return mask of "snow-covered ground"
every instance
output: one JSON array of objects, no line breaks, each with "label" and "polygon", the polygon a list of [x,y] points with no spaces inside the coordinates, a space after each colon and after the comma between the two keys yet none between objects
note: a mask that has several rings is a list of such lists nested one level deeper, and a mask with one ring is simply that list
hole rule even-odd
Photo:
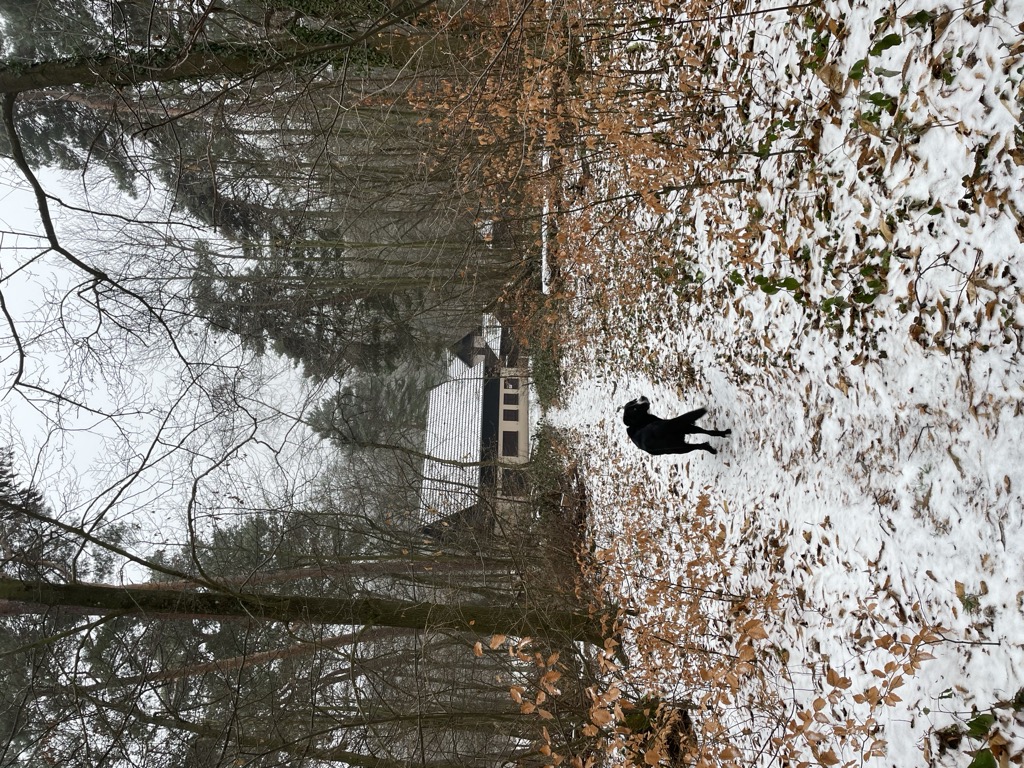
[{"label": "snow-covered ground", "polygon": [[[548,419],[572,433],[590,496],[591,527],[610,593],[631,611],[626,636],[636,663],[623,673],[631,685],[701,704],[697,733],[704,758],[720,764],[1019,765],[1024,747],[1024,676],[1024,224],[1024,23],[1024,1],[1000,0],[967,6],[828,0],[818,6],[732,16],[715,24],[702,83],[718,125],[705,147],[749,151],[706,173],[731,181],[659,198],[664,207],[634,208],[631,223],[612,233],[606,222],[623,211],[594,202],[562,244],[563,269],[574,276],[563,404]],[[734,430],[715,456],[646,457],[629,443],[615,406],[644,393],[660,416],[707,405],[706,425]],[[627,45],[623,57],[645,50],[648,64],[687,42],[661,37]],[[665,188],[690,181],[663,156],[649,162]],[[611,167],[594,200],[622,189],[621,172]],[[683,114],[671,127],[685,142]]]}]

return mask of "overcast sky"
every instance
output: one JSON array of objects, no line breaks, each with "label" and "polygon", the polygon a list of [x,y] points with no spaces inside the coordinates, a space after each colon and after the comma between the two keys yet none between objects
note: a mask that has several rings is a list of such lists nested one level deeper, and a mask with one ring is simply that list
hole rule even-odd
[{"label": "overcast sky", "polygon": [[[144,538],[156,546],[177,535],[191,483],[253,432],[253,418],[258,419],[260,442],[246,445],[218,475],[207,480],[229,494],[234,483],[257,496],[278,486],[297,486],[308,480],[319,462],[309,460],[309,451],[324,452],[309,440],[309,430],[292,418],[303,411],[310,388],[292,363],[272,356],[246,363],[239,390],[246,399],[244,408],[225,408],[209,398],[222,377],[229,387],[237,364],[246,360],[233,336],[209,338],[200,332],[177,340],[191,359],[216,359],[223,365],[199,386],[193,385],[193,377],[156,337],[126,355],[116,350],[109,355],[110,364],[71,372],[67,364],[68,343],[62,338],[45,349],[31,342],[36,323],[57,321],[55,303],[44,290],[78,283],[83,275],[54,253],[11,278],[12,272],[45,249],[40,220],[33,193],[8,161],[0,165],[0,270],[5,300],[31,358],[25,378],[59,390],[65,381],[84,382],[80,390],[89,406],[107,410],[116,402],[139,408],[140,414],[113,421],[81,410],[62,408],[58,418],[53,403],[37,404],[10,388],[17,369],[17,355],[6,321],[0,325],[0,376],[0,443],[14,448],[18,471],[38,486],[58,511],[70,510],[73,517],[92,518],[102,506],[91,503],[139,467],[146,467],[103,519],[107,522],[124,522],[139,526]],[[111,246],[115,258],[124,223],[101,218],[90,224],[89,244],[75,237],[76,224],[54,204],[51,209],[61,242],[88,261],[104,255],[93,249]],[[84,205],[79,176],[45,171],[38,175],[46,190],[75,205]],[[118,204],[109,191],[93,186],[94,202]],[[140,212],[161,201],[153,199],[129,203]],[[112,224],[119,229],[106,240],[93,234]],[[124,573],[126,580],[137,580],[141,574],[136,570]]]}]

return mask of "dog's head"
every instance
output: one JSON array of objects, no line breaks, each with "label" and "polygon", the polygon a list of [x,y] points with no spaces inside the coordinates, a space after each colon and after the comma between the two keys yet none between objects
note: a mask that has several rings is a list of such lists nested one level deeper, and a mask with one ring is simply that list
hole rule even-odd
[{"label": "dog's head", "polygon": [[629,402],[623,406],[623,421],[627,426],[631,426],[641,417],[647,415],[650,405],[649,401],[646,397],[642,396]]}]

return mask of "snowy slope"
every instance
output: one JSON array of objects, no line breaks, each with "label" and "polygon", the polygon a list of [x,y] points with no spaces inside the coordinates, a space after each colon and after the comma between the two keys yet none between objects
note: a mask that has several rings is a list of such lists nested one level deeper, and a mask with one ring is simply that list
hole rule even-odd
[{"label": "snowy slope", "polygon": [[[702,754],[723,763],[777,765],[784,758],[816,764],[920,765],[1019,764],[1024,744],[1024,714],[1007,703],[1024,687],[1024,373],[1021,363],[1024,269],[1024,135],[1019,124],[1024,96],[1024,3],[1003,1],[950,9],[913,2],[896,7],[873,0],[734,17],[714,31],[716,42],[707,84],[743,84],[721,90],[720,147],[760,147],[731,165],[727,176],[745,180],[668,198],[665,210],[634,209],[634,234],[589,235],[587,258],[577,258],[564,405],[549,419],[576,435],[591,497],[592,530],[611,593],[636,614],[627,620],[635,666],[624,673],[633,685],[702,703]],[[734,429],[718,456],[647,457],[632,447],[613,407],[644,393],[661,416],[706,404],[708,425]],[[596,204],[583,232],[609,214]]]}]

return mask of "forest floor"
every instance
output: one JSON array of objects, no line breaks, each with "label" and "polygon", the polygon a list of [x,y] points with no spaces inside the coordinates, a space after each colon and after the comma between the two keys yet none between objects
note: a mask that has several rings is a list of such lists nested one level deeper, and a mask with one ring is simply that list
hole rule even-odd
[{"label": "forest floor", "polygon": [[[945,7],[921,1],[826,0],[802,6],[747,5],[698,25],[692,8],[668,7],[677,25],[627,20],[594,51],[605,72],[577,78],[570,112],[589,133],[580,138],[583,171],[565,182],[573,199],[552,249],[562,281],[557,296],[563,340],[561,402],[546,418],[571,434],[590,500],[591,533],[607,596],[623,607],[628,666],[621,686],[693,704],[694,750],[707,765],[1020,766],[1024,749],[1024,204],[1024,5],[1008,0]],[[706,425],[734,430],[714,454],[648,457],[629,444],[616,407],[643,393],[664,417],[707,405]],[[647,762],[656,762],[664,747],[648,744]]]}]

